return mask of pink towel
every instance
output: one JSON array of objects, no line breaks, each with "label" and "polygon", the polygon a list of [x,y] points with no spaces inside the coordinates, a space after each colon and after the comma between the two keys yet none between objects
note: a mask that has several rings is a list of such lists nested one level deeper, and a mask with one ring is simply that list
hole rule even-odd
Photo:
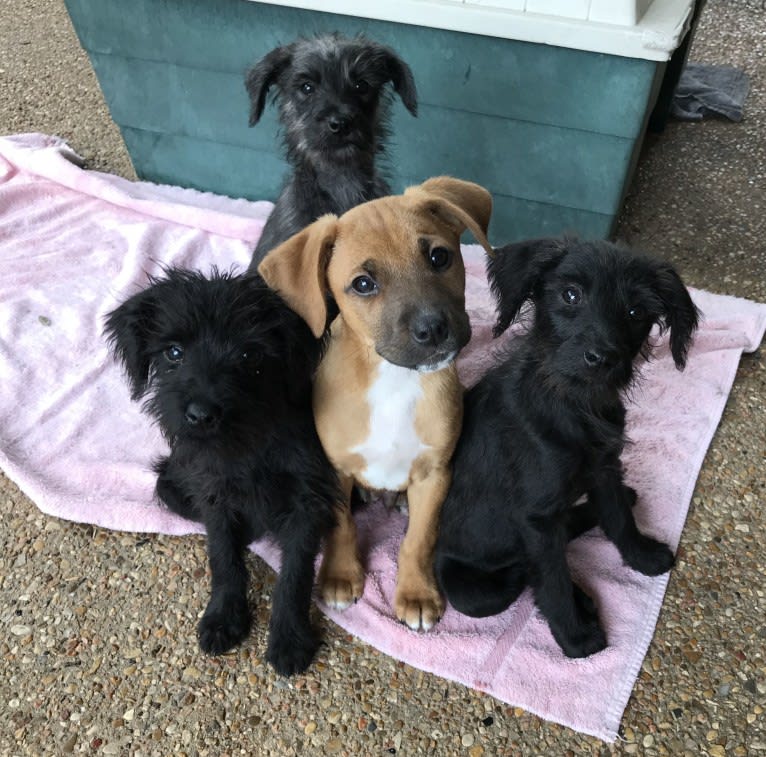
[{"label": "pink towel", "polygon": [[[159,272],[161,264],[244,269],[271,205],[128,181],[78,168],[75,155],[58,138],[24,135],[0,141],[0,466],[46,514],[121,530],[183,534],[200,530],[163,510],[153,501],[150,462],[165,446],[154,427],[131,400],[118,366],[110,359],[101,334],[104,313],[146,284],[147,274]],[[570,546],[570,565],[579,582],[596,598],[610,646],[591,658],[571,661],[562,655],[527,592],[500,616],[474,621],[449,609],[434,631],[420,635],[397,623],[391,611],[398,545],[406,519],[375,504],[358,514],[359,532],[369,574],[363,600],[342,614],[322,608],[339,625],[388,654],[423,669],[489,693],[508,703],[605,740],[615,740],[619,722],[655,627],[668,577],[648,578],[623,567],[616,549],[597,531]],[[742,351],[756,350],[766,326],[766,306],[698,291],[693,294],[705,317],[683,374],[676,371],[663,342],[629,406],[629,433],[634,442],[625,453],[626,476],[640,494],[635,517],[646,531],[677,547],[698,471],[725,404]],[[465,247],[468,276],[467,301],[475,336],[459,362],[465,382],[474,382],[492,361],[490,329],[495,313],[486,285],[481,248]],[[279,557],[269,544],[257,543],[253,549],[275,567]]]}]

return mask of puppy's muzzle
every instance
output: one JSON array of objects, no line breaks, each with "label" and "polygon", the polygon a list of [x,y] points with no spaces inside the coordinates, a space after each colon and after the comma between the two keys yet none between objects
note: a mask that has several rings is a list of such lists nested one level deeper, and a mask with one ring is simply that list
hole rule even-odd
[{"label": "puppy's muzzle", "polygon": [[427,347],[438,347],[443,345],[448,338],[450,334],[449,326],[446,318],[443,313],[423,312],[419,312],[412,320],[410,324],[410,333],[413,340],[420,345]]},{"label": "puppy's muzzle", "polygon": [[586,365],[590,368],[597,368],[603,365],[606,360],[604,354],[596,350],[585,350],[583,357]]},{"label": "puppy's muzzle", "polygon": [[376,343],[376,350],[380,356],[393,364],[423,372],[440,370],[450,364],[469,340],[471,332],[468,317],[464,312],[450,312],[438,306],[431,305],[418,308],[400,316],[392,321]]},{"label": "puppy's muzzle", "polygon": [[616,350],[600,345],[591,345],[586,347],[583,353],[583,360],[586,368],[593,371],[598,370],[608,370],[615,366],[619,361],[619,356]]},{"label": "puppy's muzzle", "polygon": [[350,121],[346,118],[340,116],[332,115],[327,120],[327,126],[331,133],[342,136],[348,133],[350,125]]},{"label": "puppy's muzzle", "polygon": [[217,427],[220,420],[221,413],[219,408],[214,404],[205,400],[200,399],[196,399],[189,402],[184,411],[184,420],[189,427],[202,432],[211,431]]}]

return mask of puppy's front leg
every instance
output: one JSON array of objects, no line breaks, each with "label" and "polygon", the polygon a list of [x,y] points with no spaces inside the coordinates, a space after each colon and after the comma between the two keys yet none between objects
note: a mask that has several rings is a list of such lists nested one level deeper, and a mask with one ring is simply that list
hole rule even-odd
[{"label": "puppy's front leg", "polygon": [[626,564],[632,568],[646,575],[659,575],[668,571],[676,561],[669,546],[640,532],[635,522],[632,509],[636,497],[635,491],[624,484],[620,461],[615,459],[601,469],[596,486],[589,493],[589,499],[598,509],[600,525],[609,539],[617,546]]},{"label": "puppy's front leg", "polygon": [[523,539],[530,565],[530,581],[533,587],[536,605],[548,623],[554,638],[567,656],[575,658],[586,657],[606,647],[606,637],[599,624],[596,609],[591,599],[572,581],[565,555],[565,550],[568,539],[567,529],[563,518],[531,515],[523,526]]},{"label": "puppy's front leg", "polygon": [[451,479],[450,470],[443,468],[434,468],[422,478],[414,478],[407,490],[409,509],[409,524],[399,552],[398,563],[397,584],[394,601],[394,608],[398,619],[414,630],[429,630],[438,622],[444,611],[444,601],[438,589],[434,574],[433,557],[438,530],[438,521],[441,508],[448,491]]},{"label": "puppy's front leg", "polygon": [[350,507],[353,479],[345,476],[338,476],[343,499],[342,504],[336,511],[337,523],[327,537],[318,581],[321,596],[326,605],[342,611],[354,603],[362,596],[365,577],[358,550],[356,529]]},{"label": "puppy's front leg", "polygon": [[314,524],[303,524],[295,522],[286,529],[287,536],[281,540],[282,555],[281,566],[273,597],[267,654],[267,659],[280,675],[293,675],[304,671],[310,663],[319,645],[319,640],[311,625],[310,618],[311,597],[314,577],[314,559],[319,550],[319,540],[316,536]]},{"label": "puppy's front leg", "polygon": [[215,514],[206,520],[208,554],[212,580],[211,597],[198,627],[198,637],[200,646],[204,652],[213,655],[223,654],[247,637],[250,629],[250,617],[247,601],[247,591],[248,577],[245,559],[246,540],[241,528],[213,503],[206,511]]}]

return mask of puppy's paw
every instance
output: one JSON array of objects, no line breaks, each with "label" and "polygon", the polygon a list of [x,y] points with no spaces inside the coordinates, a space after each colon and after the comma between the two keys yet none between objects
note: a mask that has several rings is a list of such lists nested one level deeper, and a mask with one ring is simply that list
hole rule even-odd
[{"label": "puppy's paw", "polygon": [[565,655],[571,658],[580,658],[587,657],[604,649],[608,645],[605,634],[597,622],[587,624],[570,630],[566,635],[560,635],[554,634]]},{"label": "puppy's paw", "polygon": [[563,652],[570,658],[580,658],[589,656],[602,650],[608,645],[605,634],[599,623],[597,609],[592,599],[576,585],[574,585],[574,595],[577,618],[574,624],[556,629],[551,624],[551,629]]},{"label": "puppy's paw", "polygon": [[296,633],[279,633],[272,630],[269,636],[266,658],[278,674],[284,676],[289,676],[301,673],[308,668],[319,646],[319,638],[311,631]]},{"label": "puppy's paw", "polygon": [[408,515],[409,509],[407,495],[406,491],[400,492],[391,492],[387,491],[382,493],[382,497],[384,505],[387,510],[395,510],[401,514]]},{"label": "puppy's paw", "polygon": [[337,610],[344,610],[356,602],[363,594],[365,578],[364,571],[361,565],[357,562],[352,565],[327,567],[323,564],[318,577],[319,592],[323,602],[328,606]]},{"label": "puppy's paw", "polygon": [[641,573],[651,576],[660,575],[670,570],[675,562],[675,558],[668,545],[640,533],[638,540],[627,548],[623,553],[623,558],[628,566]]},{"label": "puppy's paw", "polygon": [[394,608],[397,618],[411,629],[417,631],[429,631],[440,619],[444,612],[445,606],[444,601],[435,585],[429,585],[425,583],[419,586],[405,586],[400,582],[397,587],[394,599]]},{"label": "puppy's paw", "polygon": [[218,655],[227,652],[248,637],[250,628],[250,615],[246,602],[234,602],[221,606],[217,604],[214,608],[211,601],[198,626],[198,638],[201,649],[209,655]]}]

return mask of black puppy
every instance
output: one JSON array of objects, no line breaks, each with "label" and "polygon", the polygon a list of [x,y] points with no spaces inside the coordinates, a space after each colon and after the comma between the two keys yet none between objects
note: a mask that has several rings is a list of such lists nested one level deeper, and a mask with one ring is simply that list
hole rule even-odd
[{"label": "black puppy", "polygon": [[386,85],[390,82],[412,115],[417,114],[417,93],[411,69],[391,49],[361,37],[347,38],[337,34],[327,34],[300,40],[271,51],[247,73],[246,86],[251,101],[250,126],[256,125],[262,115],[269,89],[274,86],[278,98],[287,159],[294,171],[282,189],[256,248],[249,270],[254,271],[267,252],[324,214],[331,213],[338,215],[363,202],[390,194],[390,188],[377,170],[376,162],[383,153],[391,95]]},{"label": "black puppy", "polygon": [[323,534],[334,524],[334,508],[339,499],[336,480],[315,431],[311,406],[311,380],[321,348],[304,324],[258,276],[235,276],[214,272],[209,279],[199,273],[172,269],[106,316],[106,335],[128,375],[134,400],[148,394],[145,407],[170,443],[171,453],[156,463],[158,497],[171,511],[206,526],[212,583],[212,596],[197,629],[201,650],[214,655],[225,652],[247,637],[250,627],[247,593],[246,546],[267,533],[273,537],[282,550],[282,564],[273,599],[267,658],[281,675],[300,672],[308,666],[319,643],[309,620],[315,561]]},{"label": "black puppy", "polygon": [[[534,304],[535,320],[519,346],[466,394],[463,431],[455,453],[452,487],[442,509],[436,561],[437,578],[450,603],[461,612],[479,618],[506,610],[527,584],[532,585],[536,603],[564,652],[571,657],[584,657],[605,648],[606,639],[592,601],[572,581],[565,558],[566,541],[598,523],[619,550],[626,564],[643,574],[656,575],[669,571],[675,559],[669,547],[638,531],[631,509],[637,494],[624,483],[620,457],[625,441],[625,410],[621,396],[636,378],[636,362],[651,355],[650,332],[655,324],[670,331],[670,349],[677,368],[682,370],[699,314],[674,268],[608,243],[545,239],[505,246],[489,262],[489,280],[500,304],[495,336],[507,329],[527,299]],[[587,504],[571,507],[585,493]]]}]

